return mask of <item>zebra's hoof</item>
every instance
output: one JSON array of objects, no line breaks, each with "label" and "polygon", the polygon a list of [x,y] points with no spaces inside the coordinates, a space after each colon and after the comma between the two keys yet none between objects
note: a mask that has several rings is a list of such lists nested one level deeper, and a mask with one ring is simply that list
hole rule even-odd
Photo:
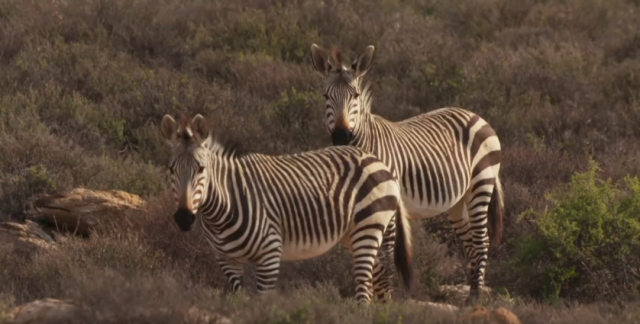
[{"label": "zebra's hoof", "polygon": [[467,298],[465,302],[465,306],[476,306],[480,301],[479,294],[470,294]]},{"label": "zebra's hoof", "polygon": [[367,307],[371,304],[371,300],[364,299],[361,299],[357,300],[357,305],[361,307]]}]

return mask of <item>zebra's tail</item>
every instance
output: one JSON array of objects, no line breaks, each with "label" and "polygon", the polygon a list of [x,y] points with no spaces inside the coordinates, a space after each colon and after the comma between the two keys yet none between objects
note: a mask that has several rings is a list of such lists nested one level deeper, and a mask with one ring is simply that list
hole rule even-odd
[{"label": "zebra's tail", "polygon": [[408,214],[401,199],[398,202],[396,217],[397,220],[396,233],[394,255],[394,261],[396,268],[403,280],[403,282],[407,290],[410,290],[412,285],[412,265],[413,261],[412,256],[411,229],[408,218]]},{"label": "zebra's tail", "polygon": [[497,174],[495,177],[495,184],[492,195],[490,203],[488,209],[488,219],[491,231],[491,245],[499,245],[501,241],[503,233],[504,223],[503,225],[504,203],[504,198],[502,185],[500,179]]}]

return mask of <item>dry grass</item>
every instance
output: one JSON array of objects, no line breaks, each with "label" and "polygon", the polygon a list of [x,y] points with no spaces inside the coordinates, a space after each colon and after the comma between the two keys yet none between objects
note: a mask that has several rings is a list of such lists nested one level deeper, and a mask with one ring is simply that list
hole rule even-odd
[{"label": "dry grass", "polygon": [[[122,229],[117,233],[94,235],[90,239],[68,238],[58,242],[60,249],[48,251],[35,249],[15,249],[9,245],[0,247],[0,263],[6,266],[0,274],[0,284],[3,288],[0,298],[0,314],[14,306],[36,299],[48,297],[73,300],[84,308],[76,317],[77,323],[197,323],[184,316],[192,307],[229,317],[236,323],[383,323],[454,323],[457,315],[439,311],[415,304],[395,303],[384,305],[375,303],[369,308],[360,308],[352,298],[353,288],[349,265],[349,256],[339,248],[318,259],[284,264],[278,289],[273,295],[262,297],[255,295],[251,270],[245,280],[247,290],[238,294],[229,294],[225,289],[223,276],[211,258],[211,253],[199,235],[181,233],[171,221],[170,211],[158,200],[139,228]],[[640,310],[640,305],[636,303],[617,305],[602,303],[583,305],[552,306],[501,298],[486,304],[507,307],[520,317],[523,323],[636,323]],[[422,276],[417,278],[412,295],[428,295],[435,284],[451,275],[451,267],[455,268],[457,263],[446,256],[446,248],[431,241],[418,238],[416,245],[417,258],[416,267],[422,270]],[[415,229],[414,235],[426,234],[420,229]],[[402,288],[396,287],[400,299],[403,294]]]}]

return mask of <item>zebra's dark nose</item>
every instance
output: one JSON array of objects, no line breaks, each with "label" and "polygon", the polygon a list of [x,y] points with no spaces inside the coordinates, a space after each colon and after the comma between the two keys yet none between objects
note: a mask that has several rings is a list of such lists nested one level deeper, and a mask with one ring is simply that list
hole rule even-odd
[{"label": "zebra's dark nose", "polygon": [[333,145],[348,145],[350,142],[352,138],[352,133],[350,130],[340,127],[334,129],[331,135],[331,137]]},{"label": "zebra's dark nose", "polygon": [[174,219],[176,223],[181,231],[191,231],[195,222],[195,216],[190,210],[181,208],[176,211],[174,215]]}]

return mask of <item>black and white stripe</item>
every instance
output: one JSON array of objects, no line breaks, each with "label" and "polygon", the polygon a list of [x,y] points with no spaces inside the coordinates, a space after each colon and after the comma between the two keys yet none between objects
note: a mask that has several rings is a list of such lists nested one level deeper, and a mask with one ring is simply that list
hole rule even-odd
[{"label": "black and white stripe", "polygon": [[[172,148],[170,167],[174,192],[178,208],[173,217],[181,230],[187,231],[199,225],[217,256],[219,263],[235,292],[241,287],[244,263],[256,263],[257,289],[260,293],[272,290],[277,280],[281,260],[300,260],[320,256],[339,243],[343,244],[353,255],[357,300],[368,304],[372,296],[371,285],[380,299],[386,297],[390,289],[388,274],[382,261],[385,253],[378,253],[381,245],[394,252],[395,265],[409,289],[411,274],[411,252],[410,233],[398,182],[387,166],[375,156],[355,147],[333,147],[297,154],[276,156],[259,154],[239,154],[235,147],[214,140],[203,117],[197,114],[191,121],[185,117],[180,125],[169,115],[164,115],[161,126],[162,135]],[[382,236],[396,212],[400,221],[395,229],[397,240],[390,242]]]},{"label": "black and white stripe", "polygon": [[471,270],[468,277],[471,285],[469,303],[475,302],[479,296],[479,289],[483,286],[489,245],[488,226],[492,231],[492,244],[500,244],[503,227],[503,194],[499,176],[501,157],[501,145],[495,132],[487,122],[472,112],[458,108],[442,108],[398,122],[392,122],[371,113],[372,94],[369,83],[362,78],[370,68],[373,58],[374,46],[369,46],[362,51],[350,67],[343,66],[339,51],[335,50],[332,57],[324,50],[314,44],[311,48],[314,69],[326,76],[323,94],[326,99],[326,124],[334,145],[351,145],[373,153],[386,163],[399,177],[402,187],[402,198],[412,219],[430,218],[445,212],[458,236],[463,242],[471,263]]}]

